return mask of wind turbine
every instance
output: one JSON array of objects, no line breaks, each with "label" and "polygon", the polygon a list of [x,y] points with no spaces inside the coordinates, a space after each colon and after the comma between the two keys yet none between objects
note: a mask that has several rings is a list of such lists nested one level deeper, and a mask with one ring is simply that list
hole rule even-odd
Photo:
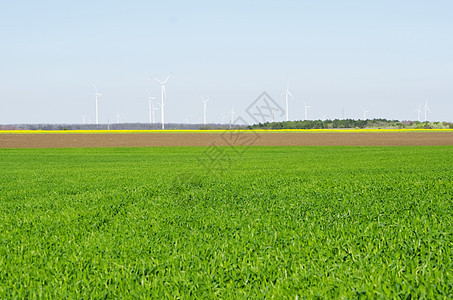
[{"label": "wind turbine", "polygon": [[85,125],[86,121],[86,117],[83,113],[82,116],[83,125]]},{"label": "wind turbine", "polygon": [[419,105],[417,109],[413,110],[416,112],[417,112],[417,121],[419,122],[421,121],[420,116],[422,112],[421,107],[421,105]]},{"label": "wind turbine", "polygon": [[95,91],[96,103],[96,124],[99,124],[98,111],[98,97],[103,95],[99,93],[98,92],[97,88],[98,87],[94,86],[96,93]]},{"label": "wind turbine", "polygon": [[284,95],[285,93],[286,99],[286,121],[289,121],[289,114],[288,99],[288,95],[292,98],[294,98],[292,94],[289,91],[289,79],[287,82],[287,86],[283,93],[280,95]]},{"label": "wind turbine", "polygon": [[150,124],[154,123],[154,116],[153,118],[154,112],[154,108],[152,102],[157,97],[152,97],[147,89],[148,99],[148,106],[149,118],[149,122]]},{"label": "wind turbine", "polygon": [[[161,104],[161,117],[162,129],[164,129],[164,106],[166,103],[167,98],[166,94],[165,85],[169,79],[171,77],[172,73],[170,73],[167,78],[163,81],[153,77],[151,78],[153,79],[161,85],[161,97],[162,95]],[[165,96],[165,100],[164,102],[164,98]]]},{"label": "wind turbine", "polygon": [[366,120],[366,118],[367,120],[366,115],[369,111],[365,110],[362,106],[361,108],[363,112],[363,120]]},{"label": "wind turbine", "polygon": [[202,102],[203,100],[204,116],[204,125],[208,124],[207,123],[206,112],[207,103],[209,100],[209,98],[204,98],[206,97],[201,96]]},{"label": "wind turbine", "polygon": [[234,121],[233,119],[234,119],[235,112],[234,111],[234,107],[232,107],[231,113],[230,128],[232,128],[232,125]]},{"label": "wind turbine", "polygon": [[308,120],[308,108],[311,108],[311,106],[306,105],[305,101],[304,104],[305,116],[305,120]]},{"label": "wind turbine", "polygon": [[152,103],[151,104],[152,120],[152,124],[156,123],[155,122],[155,115],[154,111],[159,110],[159,108],[153,106],[155,105]]},{"label": "wind turbine", "polygon": [[117,113],[117,124],[121,123],[120,122],[121,117],[119,113]]},{"label": "wind turbine", "polygon": [[427,111],[431,112],[428,106],[428,101],[427,99],[424,106],[424,110],[425,120],[423,121],[427,122]]},{"label": "wind turbine", "polygon": [[278,111],[280,109],[274,108],[272,107],[271,109],[270,107],[271,113],[272,122],[275,122],[274,113],[274,111]]}]

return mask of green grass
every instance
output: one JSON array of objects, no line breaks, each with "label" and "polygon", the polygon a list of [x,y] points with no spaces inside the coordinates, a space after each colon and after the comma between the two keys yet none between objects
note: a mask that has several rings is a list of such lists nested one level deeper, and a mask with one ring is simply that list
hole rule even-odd
[{"label": "green grass", "polygon": [[0,150],[0,298],[193,298],[319,297],[326,298],[438,298],[453,298],[453,146],[430,147],[248,147],[242,155],[223,147],[229,160],[225,168],[209,173],[199,162],[212,166],[205,155],[206,148],[39,149]]}]

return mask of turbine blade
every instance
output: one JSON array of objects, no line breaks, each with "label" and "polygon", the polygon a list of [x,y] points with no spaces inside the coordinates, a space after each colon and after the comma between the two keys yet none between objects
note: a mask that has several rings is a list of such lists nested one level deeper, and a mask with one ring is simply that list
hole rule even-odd
[{"label": "turbine blade", "polygon": [[162,84],[162,81],[154,77],[151,77],[151,78],[160,84]]},{"label": "turbine blade", "polygon": [[166,79],[162,82],[162,84],[166,84],[166,83],[170,78],[172,74],[171,72]]},{"label": "turbine blade", "polygon": [[294,98],[292,94],[288,91],[287,92],[291,98]]}]

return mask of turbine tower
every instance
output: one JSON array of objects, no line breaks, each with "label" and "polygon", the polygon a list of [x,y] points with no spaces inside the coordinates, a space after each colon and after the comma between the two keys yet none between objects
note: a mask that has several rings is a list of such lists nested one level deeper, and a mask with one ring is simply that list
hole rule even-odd
[{"label": "turbine tower", "polygon": [[288,96],[291,96],[289,97],[294,98],[292,94],[289,91],[289,79],[287,82],[287,86],[283,93],[280,95],[284,95],[285,93],[286,99],[286,121],[289,121],[289,111],[288,100]]},{"label": "turbine tower", "polygon": [[154,111],[159,110],[159,108],[153,106],[155,105],[152,103],[151,103],[152,119],[152,124],[156,123],[155,122],[155,115]]},{"label": "turbine tower", "polygon": [[274,111],[278,111],[280,109],[274,108],[270,108],[271,112],[272,123],[273,122],[275,122],[274,113]]},{"label": "turbine tower", "polygon": [[99,124],[98,111],[98,97],[103,95],[99,93],[98,92],[97,88],[98,87],[94,86],[95,90],[96,106],[96,124]]},{"label": "turbine tower", "polygon": [[[165,85],[171,76],[172,74],[170,73],[167,78],[163,81],[153,77],[151,78],[153,79],[161,85],[161,97],[162,95],[161,102],[161,117],[162,129],[164,129],[164,107],[166,103],[167,98],[166,94]],[[164,99],[165,97],[165,101]]]},{"label": "turbine tower", "polygon": [[361,108],[363,112],[363,120],[366,120],[366,118],[367,120],[366,115],[369,111],[365,110],[362,106]]},{"label": "turbine tower", "polygon": [[234,107],[232,107],[231,113],[230,128],[232,128],[232,125],[234,121],[234,117],[235,113],[234,111]]},{"label": "turbine tower", "polygon": [[420,122],[421,120],[420,116],[422,112],[421,107],[421,105],[419,105],[417,109],[413,110],[416,112],[417,112],[417,121]]},{"label": "turbine tower", "polygon": [[207,103],[209,100],[209,98],[204,98],[206,97],[201,96],[202,102],[203,100],[204,116],[204,125],[208,124],[207,123],[206,111]]},{"label": "turbine tower", "polygon": [[154,123],[154,116],[153,118],[154,112],[154,108],[152,102],[157,97],[152,97],[147,89],[148,99],[148,106],[149,118],[149,122],[150,124]]},{"label": "turbine tower", "polygon": [[308,108],[311,108],[311,106],[306,105],[305,101],[304,104],[305,116],[305,120],[308,120]]},{"label": "turbine tower", "polygon": [[427,111],[431,112],[428,106],[428,100],[426,100],[424,107],[424,121],[427,122]]}]

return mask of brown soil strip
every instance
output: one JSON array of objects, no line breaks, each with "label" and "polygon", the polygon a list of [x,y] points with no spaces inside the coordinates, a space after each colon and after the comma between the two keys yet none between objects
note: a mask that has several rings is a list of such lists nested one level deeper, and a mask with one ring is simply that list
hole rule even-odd
[{"label": "brown soil strip", "polygon": [[269,146],[332,146],[336,145],[353,146],[397,146],[442,145],[453,145],[453,132],[344,132],[270,132],[248,133],[231,131],[224,133],[148,133],[140,134],[136,133],[130,134],[0,134],[0,148],[57,148],[80,147],[151,147],[174,146],[208,146],[214,144],[220,146],[235,146],[246,145]]}]

